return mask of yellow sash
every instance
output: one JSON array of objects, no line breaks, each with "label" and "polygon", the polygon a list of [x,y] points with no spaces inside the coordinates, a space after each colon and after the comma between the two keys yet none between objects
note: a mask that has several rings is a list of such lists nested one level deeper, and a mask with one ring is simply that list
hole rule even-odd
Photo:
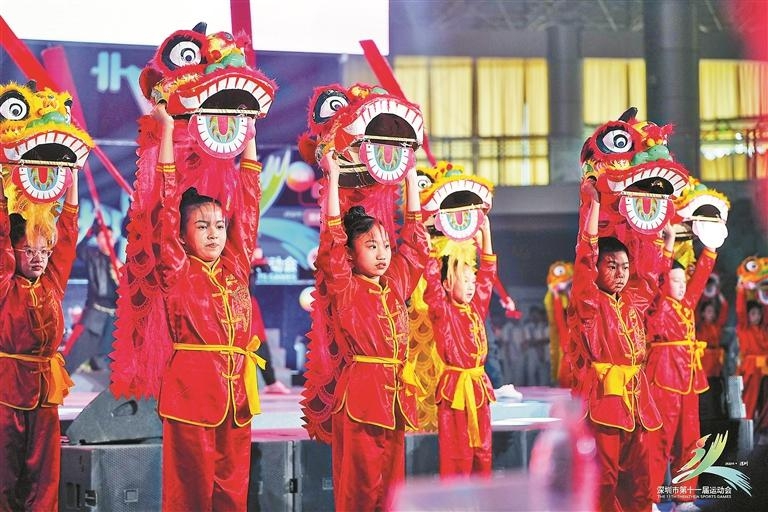
[{"label": "yellow sash", "polygon": [[381,356],[352,355],[352,360],[356,362],[372,364],[395,365],[403,364],[403,368],[401,376],[402,380],[407,384],[414,385],[423,391],[424,391],[421,385],[416,378],[415,371],[415,363],[409,361],[403,362],[396,358],[385,357]]},{"label": "yellow sash", "polygon": [[248,400],[250,413],[255,415],[260,413],[260,403],[256,370],[257,365],[263,370],[267,362],[255,353],[261,343],[257,336],[253,336],[248,346],[244,349],[235,346],[225,345],[208,345],[181,343],[173,343],[174,350],[191,351],[216,352],[230,354],[239,354],[246,357],[243,372],[243,382],[245,387]]},{"label": "yellow sash", "polygon": [[707,347],[707,342],[701,341],[677,340],[679,341],[672,341],[653,343],[650,347],[671,346],[687,346],[693,348],[693,367],[698,370],[702,370],[703,368],[701,359]]},{"label": "yellow sash", "polygon": [[444,370],[458,372],[459,375],[453,400],[451,404],[451,408],[459,410],[466,410],[468,417],[468,421],[470,444],[471,447],[480,447],[481,443],[477,413],[477,406],[474,389],[473,381],[482,379],[485,372],[484,367],[480,366],[471,368],[464,368],[452,366],[446,366]]},{"label": "yellow sash", "polygon": [[48,402],[54,404],[59,405],[63,403],[63,399],[69,393],[69,389],[75,385],[65,368],[65,361],[63,355],[58,352],[52,356],[48,357],[24,354],[11,354],[0,352],[0,358],[4,357],[27,362],[44,363],[50,363],[51,377],[51,382],[49,383]]},{"label": "yellow sash", "polygon": [[592,365],[595,369],[602,384],[604,395],[622,396],[625,405],[631,410],[632,406],[627,388],[627,384],[635,377],[640,370],[640,365],[615,365],[611,363],[605,363],[593,362]]}]

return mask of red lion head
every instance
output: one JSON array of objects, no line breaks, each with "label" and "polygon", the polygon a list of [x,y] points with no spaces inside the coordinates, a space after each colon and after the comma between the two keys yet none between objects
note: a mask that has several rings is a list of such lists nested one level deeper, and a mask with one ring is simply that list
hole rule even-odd
[{"label": "red lion head", "polygon": [[689,175],[684,166],[674,160],[667,146],[668,139],[674,128],[670,125],[659,126],[649,122],[636,120],[637,109],[633,107],[624,112],[618,120],[608,122],[598,128],[585,142],[581,152],[581,161],[583,177],[597,180],[596,186],[601,195],[601,203],[610,207],[606,210],[614,212],[601,219],[601,230],[607,225],[626,224],[633,230],[645,235],[658,233],[668,221],[673,218],[675,211],[673,199],[678,197],[688,183]]}]

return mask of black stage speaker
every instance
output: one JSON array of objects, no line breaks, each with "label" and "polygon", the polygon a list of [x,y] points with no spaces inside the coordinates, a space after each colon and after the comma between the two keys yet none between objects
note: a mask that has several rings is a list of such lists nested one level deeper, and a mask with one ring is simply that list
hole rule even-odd
[{"label": "black stage speaker", "polygon": [[251,467],[248,502],[248,512],[262,511],[293,512],[309,511],[314,512],[334,512],[331,455],[330,445],[311,440],[253,442],[251,449]]},{"label": "black stage speaker", "polygon": [[158,415],[156,401],[152,399],[137,400],[133,399],[116,399],[109,389],[105,389],[91,401],[71,423],[65,432],[70,444],[93,444],[130,441],[142,441],[162,437],[162,425]]},{"label": "black stage speaker", "polygon": [[405,437],[405,446],[406,452],[405,456],[406,472],[406,477],[417,476],[439,476],[439,450],[437,433],[407,433]]},{"label": "black stage speaker", "polygon": [[330,445],[314,440],[301,440],[295,442],[297,449],[295,454],[294,475],[297,485],[297,497],[294,510],[298,512],[306,511],[317,512],[334,512],[334,500],[333,491],[331,449]]},{"label": "black stage speaker", "polygon": [[294,462],[295,441],[273,441],[269,442],[251,442],[251,467],[249,485],[248,503],[247,508],[249,512],[266,511],[273,512],[290,512],[294,510],[295,495]]},{"label": "black stage speaker", "polygon": [[536,438],[542,427],[520,427],[519,429],[511,430],[506,430],[494,429],[492,436],[492,450],[493,460],[492,467],[494,471],[502,470],[525,469],[528,467],[530,456]]},{"label": "black stage speaker", "polygon": [[94,512],[140,512],[160,510],[161,500],[161,472],[162,444],[125,445],[62,446],[59,503],[59,512],[81,511]]}]

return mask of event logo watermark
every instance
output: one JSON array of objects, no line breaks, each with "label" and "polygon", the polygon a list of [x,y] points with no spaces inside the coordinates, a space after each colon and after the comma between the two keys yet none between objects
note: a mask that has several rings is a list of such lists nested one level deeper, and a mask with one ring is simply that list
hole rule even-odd
[{"label": "event logo watermark", "polygon": [[749,477],[742,472],[726,465],[715,465],[725,449],[728,437],[728,431],[723,434],[717,434],[709,447],[705,448],[707,439],[712,435],[708,434],[698,439],[692,458],[684,465],[680,469],[678,473],[672,480],[672,485],[677,485],[706,473],[712,474],[722,477],[731,488],[709,487],[694,490],[703,491],[699,497],[710,497],[731,496],[730,488],[742,491],[751,496],[751,486],[749,482]]}]

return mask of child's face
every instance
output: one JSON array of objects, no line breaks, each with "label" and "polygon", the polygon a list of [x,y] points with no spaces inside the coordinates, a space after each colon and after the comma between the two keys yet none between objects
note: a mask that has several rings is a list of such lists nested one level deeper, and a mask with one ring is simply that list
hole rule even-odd
[{"label": "child's face", "polygon": [[226,241],[226,224],[221,207],[214,203],[206,203],[190,207],[189,215],[182,234],[182,241],[188,254],[196,257],[207,263],[213,262],[222,254]]},{"label": "child's face", "polygon": [[750,325],[758,325],[761,323],[763,314],[762,313],[762,308],[758,307],[751,307],[748,312],[748,320]]},{"label": "child's face", "polygon": [[42,236],[35,236],[30,240],[25,236],[14,245],[14,250],[16,257],[16,273],[22,275],[28,279],[35,280],[43,274],[47,267],[51,253],[51,249],[46,239]]},{"label": "child's face", "polygon": [[607,293],[613,294],[621,292],[627,283],[629,275],[629,261],[626,252],[622,251],[605,253],[601,259],[597,262],[597,274],[596,284],[599,289]]},{"label": "child's face", "polygon": [[709,303],[707,306],[705,306],[702,312],[702,319],[707,323],[714,323],[716,315],[715,314],[715,307]]},{"label": "child's face", "polygon": [[456,273],[456,277],[450,288],[447,280],[443,281],[443,286],[454,301],[461,304],[466,304],[471,302],[476,292],[476,276],[474,270],[469,266],[465,265],[460,271]]},{"label": "child's face", "polygon": [[374,226],[367,232],[357,237],[353,242],[350,252],[354,272],[377,281],[386,271],[390,265],[392,252],[388,236],[383,227],[379,224],[374,224]]},{"label": "child's face", "polygon": [[685,295],[687,287],[686,274],[685,270],[680,268],[673,268],[668,272],[669,286],[669,296],[679,301],[683,299]]}]

